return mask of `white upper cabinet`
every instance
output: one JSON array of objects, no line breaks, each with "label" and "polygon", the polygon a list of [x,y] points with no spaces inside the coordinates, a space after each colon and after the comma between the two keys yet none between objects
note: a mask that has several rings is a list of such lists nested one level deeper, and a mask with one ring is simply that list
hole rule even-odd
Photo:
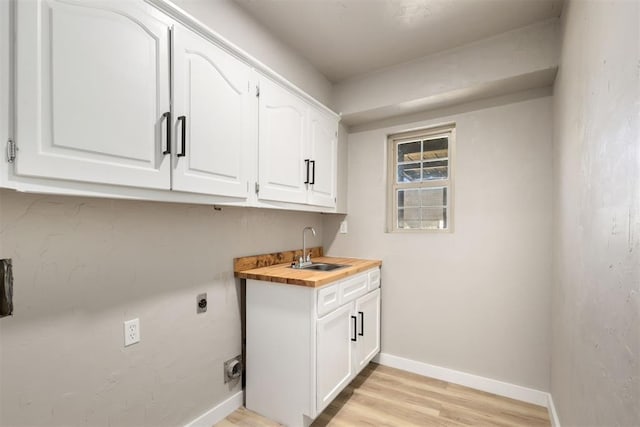
[{"label": "white upper cabinet", "polygon": [[298,203],[307,203],[307,168],[308,162],[305,141],[308,132],[307,127],[308,106],[303,100],[265,77],[260,76],[259,83],[260,90],[259,105],[259,162],[258,166],[259,180],[259,198],[265,200]]},{"label": "white upper cabinet", "polygon": [[170,158],[163,153],[167,151],[167,125],[170,126],[169,27],[150,12],[150,6],[133,2],[37,0],[15,2],[17,14],[16,85],[16,142],[19,150],[15,162],[15,174],[22,175],[162,189],[170,189]]},{"label": "white upper cabinet", "polygon": [[335,207],[337,168],[337,119],[328,115],[262,75],[259,81],[260,88],[259,107],[259,199],[264,200],[307,204],[328,207]]},{"label": "white upper cabinet", "polygon": [[336,206],[337,164],[337,142],[338,126],[336,120],[329,118],[312,108],[310,116],[310,129],[309,138],[310,148],[311,176],[309,184],[309,204],[321,206],[332,207]]},{"label": "white upper cabinet", "polygon": [[[337,116],[219,36],[168,3],[138,0],[29,0],[8,2],[0,0],[0,29],[6,37],[0,37],[0,127],[0,136],[8,161],[0,164],[0,187],[65,194],[94,195],[186,202],[226,204],[318,211],[335,211],[337,172]],[[16,29],[13,56],[11,30]]]},{"label": "white upper cabinet", "polygon": [[[10,14],[10,3],[6,1],[0,1],[0,140],[3,146],[11,136],[9,132],[10,106],[10,42],[11,38],[10,33],[10,24],[9,20]],[[5,160],[1,156],[0,159]]]},{"label": "white upper cabinet", "polygon": [[251,85],[251,71],[250,67],[215,45],[181,26],[176,26],[173,31],[173,67],[174,95],[175,147],[173,151],[174,167],[172,178],[172,189],[177,190],[224,196],[247,198],[248,194],[248,174],[253,165],[251,151],[256,149],[257,98],[255,92],[255,84]]}]

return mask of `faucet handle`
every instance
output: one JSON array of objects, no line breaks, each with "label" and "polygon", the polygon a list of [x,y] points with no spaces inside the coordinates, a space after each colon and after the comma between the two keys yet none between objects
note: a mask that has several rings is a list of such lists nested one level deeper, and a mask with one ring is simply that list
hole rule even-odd
[{"label": "faucet handle", "polygon": [[310,262],[311,260],[311,256],[310,251],[306,256],[306,262]]}]

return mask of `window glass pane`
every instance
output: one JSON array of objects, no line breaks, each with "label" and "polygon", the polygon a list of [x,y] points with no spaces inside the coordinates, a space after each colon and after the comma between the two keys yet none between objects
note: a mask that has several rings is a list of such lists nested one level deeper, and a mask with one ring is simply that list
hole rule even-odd
[{"label": "window glass pane", "polygon": [[413,142],[398,143],[398,151],[397,160],[400,164],[402,162],[415,161],[420,161],[422,148],[421,147],[421,141],[417,141]]},{"label": "window glass pane", "polygon": [[447,187],[432,187],[434,188],[402,189],[397,189],[397,205],[399,208],[412,207],[444,207],[448,205],[447,196]]},{"label": "window glass pane", "polygon": [[402,208],[398,209],[398,229],[433,229],[435,230],[448,228],[447,207],[440,207],[438,208]]},{"label": "window glass pane", "polygon": [[398,208],[411,207],[422,207],[421,200],[421,189],[409,189],[407,190],[398,190]]},{"label": "window glass pane", "polygon": [[423,163],[423,181],[438,179],[448,179],[448,161],[439,161],[427,162]]},{"label": "window glass pane", "polygon": [[398,183],[407,182],[415,182],[420,181],[420,174],[421,170],[420,167],[421,163],[409,163],[411,164],[400,165],[398,166],[397,181]]},{"label": "window glass pane", "polygon": [[421,208],[421,229],[444,229],[448,228],[447,220],[447,208]]},{"label": "window glass pane", "polygon": [[398,210],[398,228],[403,229],[420,229],[421,227],[420,208],[405,208]]},{"label": "window glass pane", "polygon": [[427,207],[439,207],[448,205],[447,196],[447,187],[440,187],[438,188],[425,188],[421,190],[421,199],[420,206]]},{"label": "window glass pane", "polygon": [[448,229],[448,212],[447,187],[440,187],[438,188],[408,189],[401,189],[397,190],[397,213],[398,221],[397,228],[402,229]]},{"label": "window glass pane", "polygon": [[421,228],[421,221],[419,220],[399,220],[398,223],[398,229],[411,229],[420,230]]},{"label": "window glass pane", "polygon": [[445,138],[432,139],[424,141],[424,145],[423,160],[430,160],[448,158],[448,138],[444,137]]}]

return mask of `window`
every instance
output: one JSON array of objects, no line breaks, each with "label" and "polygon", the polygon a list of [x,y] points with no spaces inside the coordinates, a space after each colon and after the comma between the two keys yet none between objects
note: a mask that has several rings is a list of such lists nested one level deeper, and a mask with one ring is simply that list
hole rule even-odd
[{"label": "window", "polygon": [[388,198],[388,231],[393,232],[418,231],[452,231],[453,160],[455,137],[455,126],[450,126],[427,129],[388,136],[389,173]]}]

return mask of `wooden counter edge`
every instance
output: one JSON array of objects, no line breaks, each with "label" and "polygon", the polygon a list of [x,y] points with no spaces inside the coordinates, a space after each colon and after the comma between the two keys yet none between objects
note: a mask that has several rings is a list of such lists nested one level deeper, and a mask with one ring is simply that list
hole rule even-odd
[{"label": "wooden counter edge", "polygon": [[[235,277],[243,279],[249,279],[265,281],[284,284],[311,287],[319,287],[348,277],[383,265],[381,260],[370,260],[366,259],[348,258],[357,261],[365,262],[361,265],[349,266],[348,268],[337,270],[333,272],[323,272],[323,277],[315,279],[304,279],[283,277],[280,275],[270,275],[267,273],[256,274],[245,271],[238,271],[234,272]],[[276,268],[286,267],[286,263],[272,265],[271,267]],[[336,260],[345,259],[341,257],[335,257]],[[322,257],[325,258],[335,258],[333,257]]]}]

